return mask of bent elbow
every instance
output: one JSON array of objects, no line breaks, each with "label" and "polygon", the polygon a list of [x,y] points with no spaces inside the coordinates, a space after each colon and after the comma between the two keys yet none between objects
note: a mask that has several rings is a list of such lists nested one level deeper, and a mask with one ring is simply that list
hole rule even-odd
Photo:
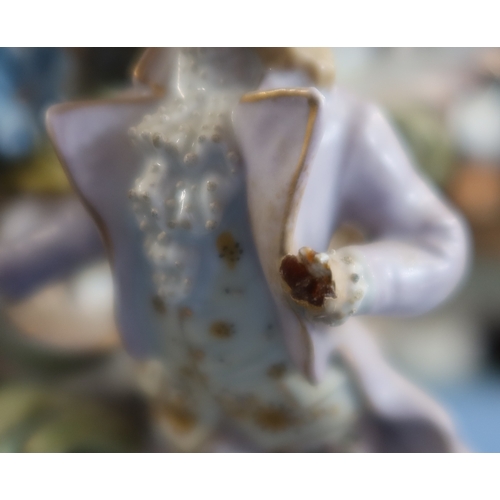
[{"label": "bent elbow", "polygon": [[449,215],[437,222],[428,237],[425,246],[440,262],[439,269],[440,292],[437,296],[437,305],[445,300],[458,288],[465,278],[469,269],[472,258],[472,250],[471,239],[469,229],[463,217],[457,213],[450,211]]}]

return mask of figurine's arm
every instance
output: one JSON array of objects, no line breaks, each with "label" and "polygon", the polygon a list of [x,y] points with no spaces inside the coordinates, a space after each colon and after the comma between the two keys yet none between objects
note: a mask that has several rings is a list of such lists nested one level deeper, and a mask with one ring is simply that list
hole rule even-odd
[{"label": "figurine's arm", "polygon": [[418,175],[386,120],[375,106],[366,107],[354,131],[350,152],[345,167],[344,183],[341,187],[342,196],[340,222],[350,222],[358,225],[366,232],[369,242],[365,244],[348,246],[337,252],[337,257],[357,264],[362,278],[366,284],[366,290],[357,310],[357,314],[374,314],[407,315],[424,313],[437,305],[450,294],[464,274],[468,259],[468,239],[465,227],[460,218],[441,198],[437,192]]},{"label": "figurine's arm", "polygon": [[59,213],[44,222],[32,233],[14,241],[0,243],[0,295],[12,300],[20,300],[48,282],[61,278],[74,271],[81,265],[104,254],[102,243],[95,224],[79,201],[74,198],[64,203]]}]

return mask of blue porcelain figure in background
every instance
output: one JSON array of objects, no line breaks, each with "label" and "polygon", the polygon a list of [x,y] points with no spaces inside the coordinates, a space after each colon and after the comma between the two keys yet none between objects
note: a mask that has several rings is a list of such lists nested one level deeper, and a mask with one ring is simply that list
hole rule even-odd
[{"label": "blue porcelain figure in background", "polygon": [[59,48],[0,48],[0,163],[11,162],[24,158],[33,152],[40,137],[44,133],[43,124],[43,116],[46,109],[50,104],[64,99],[66,90],[72,67],[71,59],[68,53]]},{"label": "blue porcelain figure in background", "polygon": [[[114,99],[57,105],[47,114],[48,131],[68,172],[107,243],[114,274],[118,324],[127,350],[145,365],[145,386],[167,441],[173,450],[348,451],[457,451],[462,447],[444,410],[387,366],[360,317],[364,315],[404,315],[425,313],[443,301],[457,285],[466,270],[468,239],[460,218],[416,172],[381,112],[333,85],[334,73],[330,49],[149,49],[134,71],[134,89]],[[331,243],[336,230],[347,223],[360,228],[365,241],[334,248]]]}]

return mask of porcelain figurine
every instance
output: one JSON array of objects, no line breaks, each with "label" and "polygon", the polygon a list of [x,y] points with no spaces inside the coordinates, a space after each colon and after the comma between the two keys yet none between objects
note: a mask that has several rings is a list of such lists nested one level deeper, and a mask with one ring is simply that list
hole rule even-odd
[{"label": "porcelain figurine", "polygon": [[[149,49],[135,68],[133,89],[115,99],[56,105],[47,112],[48,131],[75,187],[102,232],[114,270],[117,318],[124,344],[131,355],[145,361],[153,407],[173,450],[342,451],[456,451],[462,447],[445,412],[422,392],[398,375],[384,360],[360,319],[364,315],[420,315],[437,306],[455,289],[467,266],[468,239],[461,219],[414,169],[379,108],[361,101],[333,85],[333,66],[330,49]],[[365,242],[334,249],[328,246],[335,230],[345,223],[359,227],[365,235]]]}]

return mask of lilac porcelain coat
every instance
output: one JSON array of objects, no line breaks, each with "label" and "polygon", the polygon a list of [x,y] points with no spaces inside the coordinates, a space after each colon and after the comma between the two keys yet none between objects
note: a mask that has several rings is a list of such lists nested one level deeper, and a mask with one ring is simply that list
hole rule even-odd
[{"label": "lilac porcelain coat", "polygon": [[[382,451],[455,451],[461,449],[448,418],[442,409],[388,366],[357,315],[409,315],[425,313],[442,302],[458,284],[466,269],[468,241],[462,220],[427,182],[417,174],[388,123],[378,108],[362,102],[338,89],[311,88],[299,72],[268,71],[257,90],[244,95],[233,111],[234,128],[244,160],[249,217],[258,258],[276,306],[288,352],[295,365],[312,384],[320,382],[332,353],[338,353],[349,367],[367,409],[365,423],[367,449]],[[147,357],[158,348],[154,334],[155,320],[149,302],[140,299],[150,285],[144,281],[148,273],[137,225],[130,213],[127,196],[141,160],[126,135],[129,128],[156,107],[171,70],[168,50],[147,51],[135,72],[136,86],[133,92],[115,100],[59,105],[48,111],[48,129],[73,182],[101,230],[107,244],[115,275],[117,314],[125,345],[136,357]],[[288,254],[296,254],[302,246],[327,253],[333,233],[341,224],[353,224],[363,231],[367,242],[337,250],[345,262],[355,262],[357,273],[365,284],[364,294],[345,322],[333,327],[299,314],[286,295],[279,272],[281,259]]]}]

